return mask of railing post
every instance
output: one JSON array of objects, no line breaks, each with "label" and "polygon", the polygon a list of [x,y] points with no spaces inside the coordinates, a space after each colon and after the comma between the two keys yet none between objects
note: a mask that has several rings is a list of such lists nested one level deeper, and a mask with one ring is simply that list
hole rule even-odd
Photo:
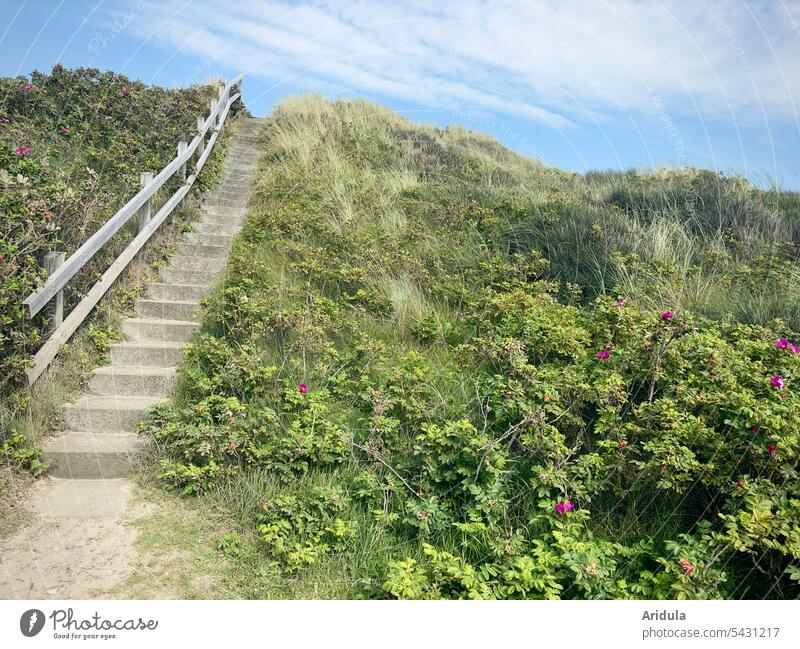
[{"label": "railing post", "polygon": [[201,157],[205,149],[205,135],[202,135],[202,128],[203,130],[205,119],[201,116],[197,116],[197,126],[198,134],[201,134],[199,145],[197,149],[198,159]]},{"label": "railing post", "polygon": [[[49,303],[46,310],[50,331],[57,329],[63,323],[64,301],[64,292],[62,288]],[[52,275],[65,261],[65,252],[48,252],[44,258],[44,266],[48,276]]]},{"label": "railing post", "polygon": [[[180,141],[177,146],[177,151],[178,157],[185,152],[189,144],[185,141]],[[186,180],[186,174],[187,166],[185,162],[181,167],[179,171],[179,177],[184,184]]]},{"label": "railing post", "polygon": [[[223,77],[218,88],[218,99],[221,100],[225,97],[225,91],[226,81]],[[222,114],[223,106],[217,116],[215,128],[218,132],[222,126],[222,122],[221,118]]]},{"label": "railing post", "polygon": [[[152,204],[152,196],[142,205],[137,214],[137,235],[142,232],[151,218]],[[142,188],[146,187],[153,179],[153,172],[142,172],[140,176],[140,184]]]}]

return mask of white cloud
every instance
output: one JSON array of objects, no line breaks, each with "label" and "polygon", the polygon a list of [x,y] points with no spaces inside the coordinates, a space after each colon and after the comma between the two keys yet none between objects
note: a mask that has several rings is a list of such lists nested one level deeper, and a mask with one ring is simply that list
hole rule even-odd
[{"label": "white cloud", "polygon": [[[800,44],[800,2],[795,0],[754,5],[743,0],[665,0],[661,2],[557,0],[446,0],[441,2],[356,0],[298,4],[273,0],[254,2],[164,0],[146,5],[147,19],[136,21],[133,28],[171,48],[180,48],[203,59],[209,57],[269,81],[276,87],[319,89],[332,94],[361,94],[386,97],[449,110],[481,110],[518,116],[563,128],[585,119],[601,119],[604,114],[630,109],[655,115],[658,96],[671,115],[686,114],[747,124],[766,118],[799,125],[795,104],[800,95],[800,78],[795,63]],[[154,35],[147,31],[161,22],[164,26]]]}]

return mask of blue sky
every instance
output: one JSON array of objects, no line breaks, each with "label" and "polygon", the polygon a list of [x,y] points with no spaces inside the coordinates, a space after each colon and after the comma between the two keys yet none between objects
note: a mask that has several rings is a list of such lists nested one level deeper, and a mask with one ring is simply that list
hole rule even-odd
[{"label": "blue sky", "polygon": [[695,165],[743,175],[762,185],[777,180],[783,188],[800,189],[800,0],[587,1],[569,0],[348,1],[314,2],[210,0],[4,0],[0,26],[0,76],[49,70],[54,63],[114,70],[149,83],[176,87],[245,71],[244,100],[255,115],[264,115],[284,96],[316,91],[332,98],[362,96],[389,106],[415,120],[444,125],[455,123],[492,134],[513,149],[564,168],[577,170],[684,165]]}]

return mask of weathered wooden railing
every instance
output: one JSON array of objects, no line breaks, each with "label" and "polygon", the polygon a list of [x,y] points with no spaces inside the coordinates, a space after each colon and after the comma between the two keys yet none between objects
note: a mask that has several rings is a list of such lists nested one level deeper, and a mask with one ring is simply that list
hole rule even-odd
[{"label": "weathered wooden railing", "polygon": [[[54,252],[45,256],[45,263],[49,276],[44,285],[25,299],[23,303],[31,318],[49,305],[51,332],[46,341],[34,356],[32,366],[26,369],[27,383],[31,385],[37,380],[106,292],[163,222],[169,217],[190,190],[212,149],[233,103],[240,98],[242,74],[229,81],[219,83],[219,98],[211,103],[208,117],[197,116],[197,133],[190,143],[178,142],[176,157],[155,176],[150,172],[143,172],[141,176],[142,189],[131,199],[65,261],[64,253]],[[109,267],[64,320],[63,315],[63,292],[66,285],[88,262],[135,214],[137,218],[136,225],[137,235]],[[153,195],[177,172],[183,183],[155,214],[151,216]],[[190,175],[186,174],[187,164],[196,151],[198,156]]]}]

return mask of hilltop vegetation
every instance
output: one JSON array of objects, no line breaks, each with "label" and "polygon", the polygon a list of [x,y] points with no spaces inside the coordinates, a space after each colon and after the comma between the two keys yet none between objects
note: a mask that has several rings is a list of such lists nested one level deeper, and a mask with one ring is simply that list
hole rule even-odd
[{"label": "hilltop vegetation", "polygon": [[580,175],[558,171],[512,153],[488,138],[461,129],[421,127],[366,102],[328,102],[312,97],[285,102],[275,110],[261,139],[263,169],[221,286],[208,298],[203,330],[189,347],[175,402],[158,408],[142,429],[155,439],[160,454],[159,477],[169,486],[227,506],[240,524],[218,544],[234,561],[313,583],[319,596],[426,598],[797,598],[800,546],[800,420],[797,273],[798,197],[758,191],[743,181],[698,170]]},{"label": "hilltop vegetation", "polygon": [[[208,100],[217,96],[212,85],[173,90],[147,86],[122,75],[86,68],[69,70],[57,65],[50,74],[34,72],[30,78],[0,78],[0,266],[2,278],[0,285],[0,389],[19,378],[20,371],[40,338],[42,321],[25,326],[21,302],[41,282],[43,253],[53,250],[71,253],[140,189],[139,176],[143,170],[159,171],[175,154],[177,141],[193,137],[197,115],[207,112]],[[94,259],[90,267],[76,279],[66,297],[67,307],[79,300],[122,247],[109,245]],[[123,247],[130,237],[121,236]]]},{"label": "hilltop vegetation", "polygon": [[[56,423],[59,404],[79,387],[85,369],[104,354],[114,334],[104,323],[91,322],[76,339],[89,338],[90,359],[85,355],[47,379],[52,387],[33,402],[29,391],[21,387],[24,369],[37,349],[48,326],[45,312],[28,321],[21,302],[44,280],[43,257],[48,251],[64,251],[68,257],[139,190],[141,171],[159,171],[176,153],[176,142],[194,137],[197,117],[208,113],[208,101],[218,96],[213,84],[181,89],[150,87],[121,75],[92,68],[66,69],[56,64],[50,74],[35,72],[29,77],[0,78],[0,456],[8,465],[37,473],[43,469],[34,440]],[[116,236],[71,280],[65,291],[65,314],[75,305],[132,238],[134,225],[132,221]],[[158,243],[165,243],[163,228],[139,260],[159,258]],[[133,296],[138,288],[124,278],[113,290]],[[213,183],[216,154],[198,184]],[[155,199],[157,207],[164,193],[174,191],[180,181],[175,177]]]}]

